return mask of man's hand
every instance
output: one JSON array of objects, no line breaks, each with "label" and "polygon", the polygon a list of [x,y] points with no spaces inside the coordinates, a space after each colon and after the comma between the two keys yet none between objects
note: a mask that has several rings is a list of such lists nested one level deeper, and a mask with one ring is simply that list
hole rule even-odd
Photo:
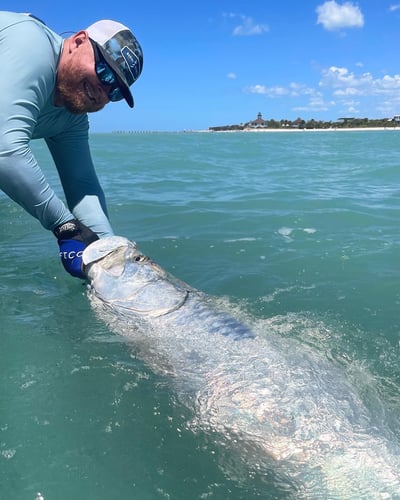
[{"label": "man's hand", "polygon": [[82,254],[84,249],[91,243],[99,239],[97,235],[82,223],[76,219],[73,219],[59,226],[53,231],[57,239],[60,251],[59,254],[63,265],[66,271],[75,277],[86,279],[82,269]]}]

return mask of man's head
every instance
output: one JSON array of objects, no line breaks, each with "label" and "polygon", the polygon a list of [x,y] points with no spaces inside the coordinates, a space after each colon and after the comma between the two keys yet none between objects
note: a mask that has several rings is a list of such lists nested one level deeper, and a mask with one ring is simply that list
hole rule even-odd
[{"label": "man's head", "polygon": [[[96,62],[100,63],[103,57],[105,63],[109,66],[116,76],[119,88],[123,96],[130,107],[134,106],[133,98],[129,88],[139,77],[141,73],[143,65],[143,53],[140,45],[130,30],[122,24],[109,20],[103,20],[95,23],[87,28],[90,38],[94,43],[101,55]],[[98,56],[95,49],[95,56]]]},{"label": "man's head", "polygon": [[65,41],[58,70],[56,87],[55,104],[66,107],[71,113],[82,113],[96,111],[103,107],[110,101],[125,99],[131,108],[135,104],[129,87],[140,77],[143,65],[143,54],[140,45],[130,30],[125,26],[114,21],[102,20],[93,24],[83,31],[77,33]]}]

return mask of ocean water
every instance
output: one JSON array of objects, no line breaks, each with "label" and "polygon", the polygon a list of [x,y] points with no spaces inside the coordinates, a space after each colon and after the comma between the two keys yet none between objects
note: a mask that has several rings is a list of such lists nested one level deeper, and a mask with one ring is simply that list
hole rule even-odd
[{"label": "ocean water", "polygon": [[[248,317],[264,327],[266,335],[295,339],[344,370],[352,385],[360,394],[381,431],[400,444],[400,155],[400,132],[378,131],[271,133],[151,133],[91,135],[93,157],[107,197],[111,220],[116,232],[136,241],[142,250],[176,276],[209,295],[228,301],[239,317]],[[256,499],[287,498],[271,477],[236,463],[230,452],[204,433],[193,431],[188,424],[193,416],[179,401],[167,380],[151,370],[119,335],[114,334],[92,311],[82,282],[67,275],[58,261],[55,238],[0,192],[0,293],[0,498],[6,500],[35,500],[41,496],[46,500]],[[44,145],[38,142],[32,146],[52,186],[62,195],[55,169]]]}]

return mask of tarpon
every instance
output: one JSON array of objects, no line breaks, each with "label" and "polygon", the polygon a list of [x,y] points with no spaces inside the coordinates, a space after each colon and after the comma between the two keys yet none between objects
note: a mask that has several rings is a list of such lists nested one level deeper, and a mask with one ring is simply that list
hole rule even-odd
[{"label": "tarpon", "polygon": [[295,341],[264,333],[260,335],[223,309],[217,307],[216,301],[172,276],[141,252],[134,243],[123,237],[111,237],[97,240],[85,250],[83,256],[91,304],[98,315],[117,333],[126,337],[134,347],[138,355],[154,372],[168,376],[179,400],[192,411],[193,417],[190,428],[225,438],[238,458],[249,467],[272,474],[282,489],[291,492],[293,498],[400,498],[400,453],[398,441],[387,430],[379,429],[369,411],[341,368],[312,349]]}]

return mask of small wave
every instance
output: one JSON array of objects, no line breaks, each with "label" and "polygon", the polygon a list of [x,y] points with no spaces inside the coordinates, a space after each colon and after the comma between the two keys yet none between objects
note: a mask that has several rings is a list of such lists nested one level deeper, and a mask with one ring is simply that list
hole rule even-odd
[{"label": "small wave", "polygon": [[271,293],[260,298],[260,301],[268,303],[273,302],[276,298],[282,294],[291,292],[294,290],[307,290],[316,289],[315,285],[305,286],[301,286],[293,285],[295,286],[291,286],[283,288],[279,288],[275,290]]},{"label": "small wave", "polygon": [[14,449],[8,449],[6,450],[2,450],[1,453],[1,457],[2,455],[5,459],[9,459],[13,458],[16,453],[16,450]]},{"label": "small wave", "polygon": [[227,243],[243,242],[245,241],[249,242],[253,241],[257,241],[257,238],[253,237],[244,237],[240,238],[230,239],[225,239],[224,242]]},{"label": "small wave", "polygon": [[[284,226],[277,230],[278,234],[279,234],[285,238],[290,239],[293,235],[293,234],[296,229]],[[315,234],[317,231],[317,229],[311,227],[308,227],[304,228],[297,228],[297,230],[307,234]]]},{"label": "small wave", "polygon": [[293,228],[286,227],[282,227],[278,230],[278,234],[279,234],[287,238],[289,238],[292,234],[294,230]]}]

